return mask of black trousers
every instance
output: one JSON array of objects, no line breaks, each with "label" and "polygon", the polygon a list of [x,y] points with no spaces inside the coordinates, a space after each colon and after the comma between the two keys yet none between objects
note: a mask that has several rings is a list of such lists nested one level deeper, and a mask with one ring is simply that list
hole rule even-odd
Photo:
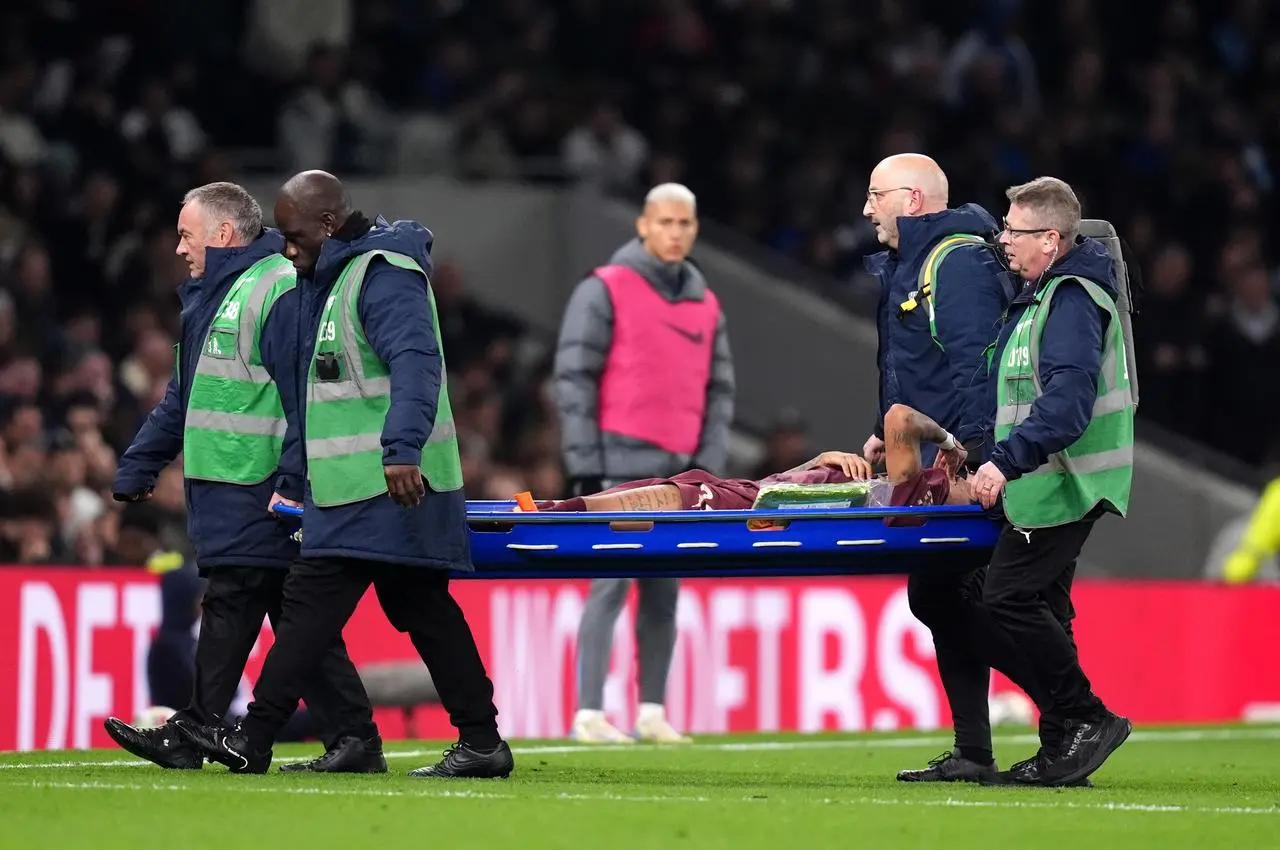
[{"label": "black trousers", "polygon": [[1031,693],[1041,711],[1062,719],[1098,720],[1107,710],[1093,690],[1081,666],[1071,624],[1075,612],[1070,595],[1078,557],[1096,521],[1096,513],[1076,522],[1049,528],[1022,530],[1006,521],[998,539],[983,585],[982,600],[1000,631],[1018,649],[1037,684],[1038,693]]},{"label": "black trousers", "polygon": [[429,671],[444,708],[465,743],[486,751],[499,743],[492,686],[464,613],[449,592],[449,574],[443,571],[353,559],[301,559],[290,571],[284,587],[284,608],[274,644],[264,664],[243,728],[255,750],[268,749],[296,706],[308,674],[320,663],[324,647],[338,637],[371,583],[374,587],[381,606],[392,626],[407,634]]},{"label": "black trousers", "polygon": [[[912,574],[908,580],[908,601],[913,614],[931,630],[939,674],[952,714],[956,747],[966,754],[990,753],[992,749],[988,692],[992,667],[997,669],[1026,692],[1039,705],[1045,693],[1024,656],[996,623],[982,600],[987,567],[966,572]],[[1063,735],[1061,719],[1042,713],[1040,727],[1041,746],[1055,753]]]},{"label": "black trousers", "polygon": [[[189,705],[177,714],[204,725],[221,720],[230,705],[265,616],[276,630],[280,629],[287,569],[221,566],[208,570],[208,583],[202,602],[202,617],[195,658],[194,688]],[[367,739],[377,734],[369,699],[339,633],[317,648],[317,662],[303,679],[300,696],[305,699],[327,748],[348,734]]]}]

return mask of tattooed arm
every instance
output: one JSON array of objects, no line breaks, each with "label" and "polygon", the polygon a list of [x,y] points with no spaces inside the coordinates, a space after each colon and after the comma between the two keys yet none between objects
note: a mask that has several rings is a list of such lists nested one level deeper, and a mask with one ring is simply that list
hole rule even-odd
[{"label": "tattooed arm", "polygon": [[885,417],[886,467],[890,479],[900,483],[920,471],[922,467],[920,445],[925,442],[940,445],[937,464],[946,469],[948,477],[954,478],[959,468],[964,462],[967,453],[954,437],[929,417],[905,405],[893,405]]},{"label": "tattooed arm", "polygon": [[929,417],[911,408],[904,406],[895,406],[886,417],[886,444],[890,446],[909,446],[917,448],[922,443],[944,444],[951,438],[950,434]]}]

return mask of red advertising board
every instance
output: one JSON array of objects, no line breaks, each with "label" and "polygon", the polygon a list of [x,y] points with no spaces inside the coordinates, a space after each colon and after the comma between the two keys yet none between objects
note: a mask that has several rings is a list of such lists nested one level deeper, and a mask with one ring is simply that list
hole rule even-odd
[{"label": "red advertising board", "polygon": [[[902,578],[833,579],[704,579],[684,582],[678,617],[679,637],[668,689],[668,711],[675,725],[697,733],[791,730],[934,729],[950,722],[938,680],[929,633],[910,614]],[[1081,582],[1076,586],[1077,638],[1086,669],[1103,699],[1139,723],[1230,720],[1279,703],[1280,589],[1264,586],[1229,588],[1195,582]],[[0,750],[108,746],[100,721],[110,714],[131,718],[148,703],[144,661],[151,634],[159,622],[160,604],[156,579],[139,569],[0,568]],[[454,584],[495,682],[502,731],[509,737],[557,737],[566,734],[574,708],[576,630],[587,590],[586,581],[476,581]],[[345,632],[356,665],[415,658],[410,642],[387,624],[370,593]],[[635,658],[632,603],[619,619],[605,705],[622,729],[633,721]],[[418,735],[451,738],[447,720],[438,708],[424,708],[416,716]],[[377,716],[387,737],[402,735],[405,727],[398,712],[385,710]],[[249,679],[255,678],[272,637],[265,629],[249,665]],[[1011,687],[997,676],[996,691]]]}]

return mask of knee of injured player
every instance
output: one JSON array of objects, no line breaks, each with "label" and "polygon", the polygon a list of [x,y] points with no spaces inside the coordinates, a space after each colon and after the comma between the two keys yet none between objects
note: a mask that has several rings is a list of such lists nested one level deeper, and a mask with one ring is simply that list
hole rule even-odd
[{"label": "knee of injured player", "polygon": [[917,412],[911,407],[902,403],[894,403],[889,408],[884,417],[886,433],[890,427],[903,428],[910,425],[913,415]]}]

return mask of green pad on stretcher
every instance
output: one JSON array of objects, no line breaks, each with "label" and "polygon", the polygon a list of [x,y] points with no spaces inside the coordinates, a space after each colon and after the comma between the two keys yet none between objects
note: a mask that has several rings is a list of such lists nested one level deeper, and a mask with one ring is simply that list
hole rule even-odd
[{"label": "green pad on stretcher", "polygon": [[774,483],[760,487],[752,509],[817,509],[862,507],[866,505],[871,493],[873,481],[853,481],[851,482],[824,484]]}]

